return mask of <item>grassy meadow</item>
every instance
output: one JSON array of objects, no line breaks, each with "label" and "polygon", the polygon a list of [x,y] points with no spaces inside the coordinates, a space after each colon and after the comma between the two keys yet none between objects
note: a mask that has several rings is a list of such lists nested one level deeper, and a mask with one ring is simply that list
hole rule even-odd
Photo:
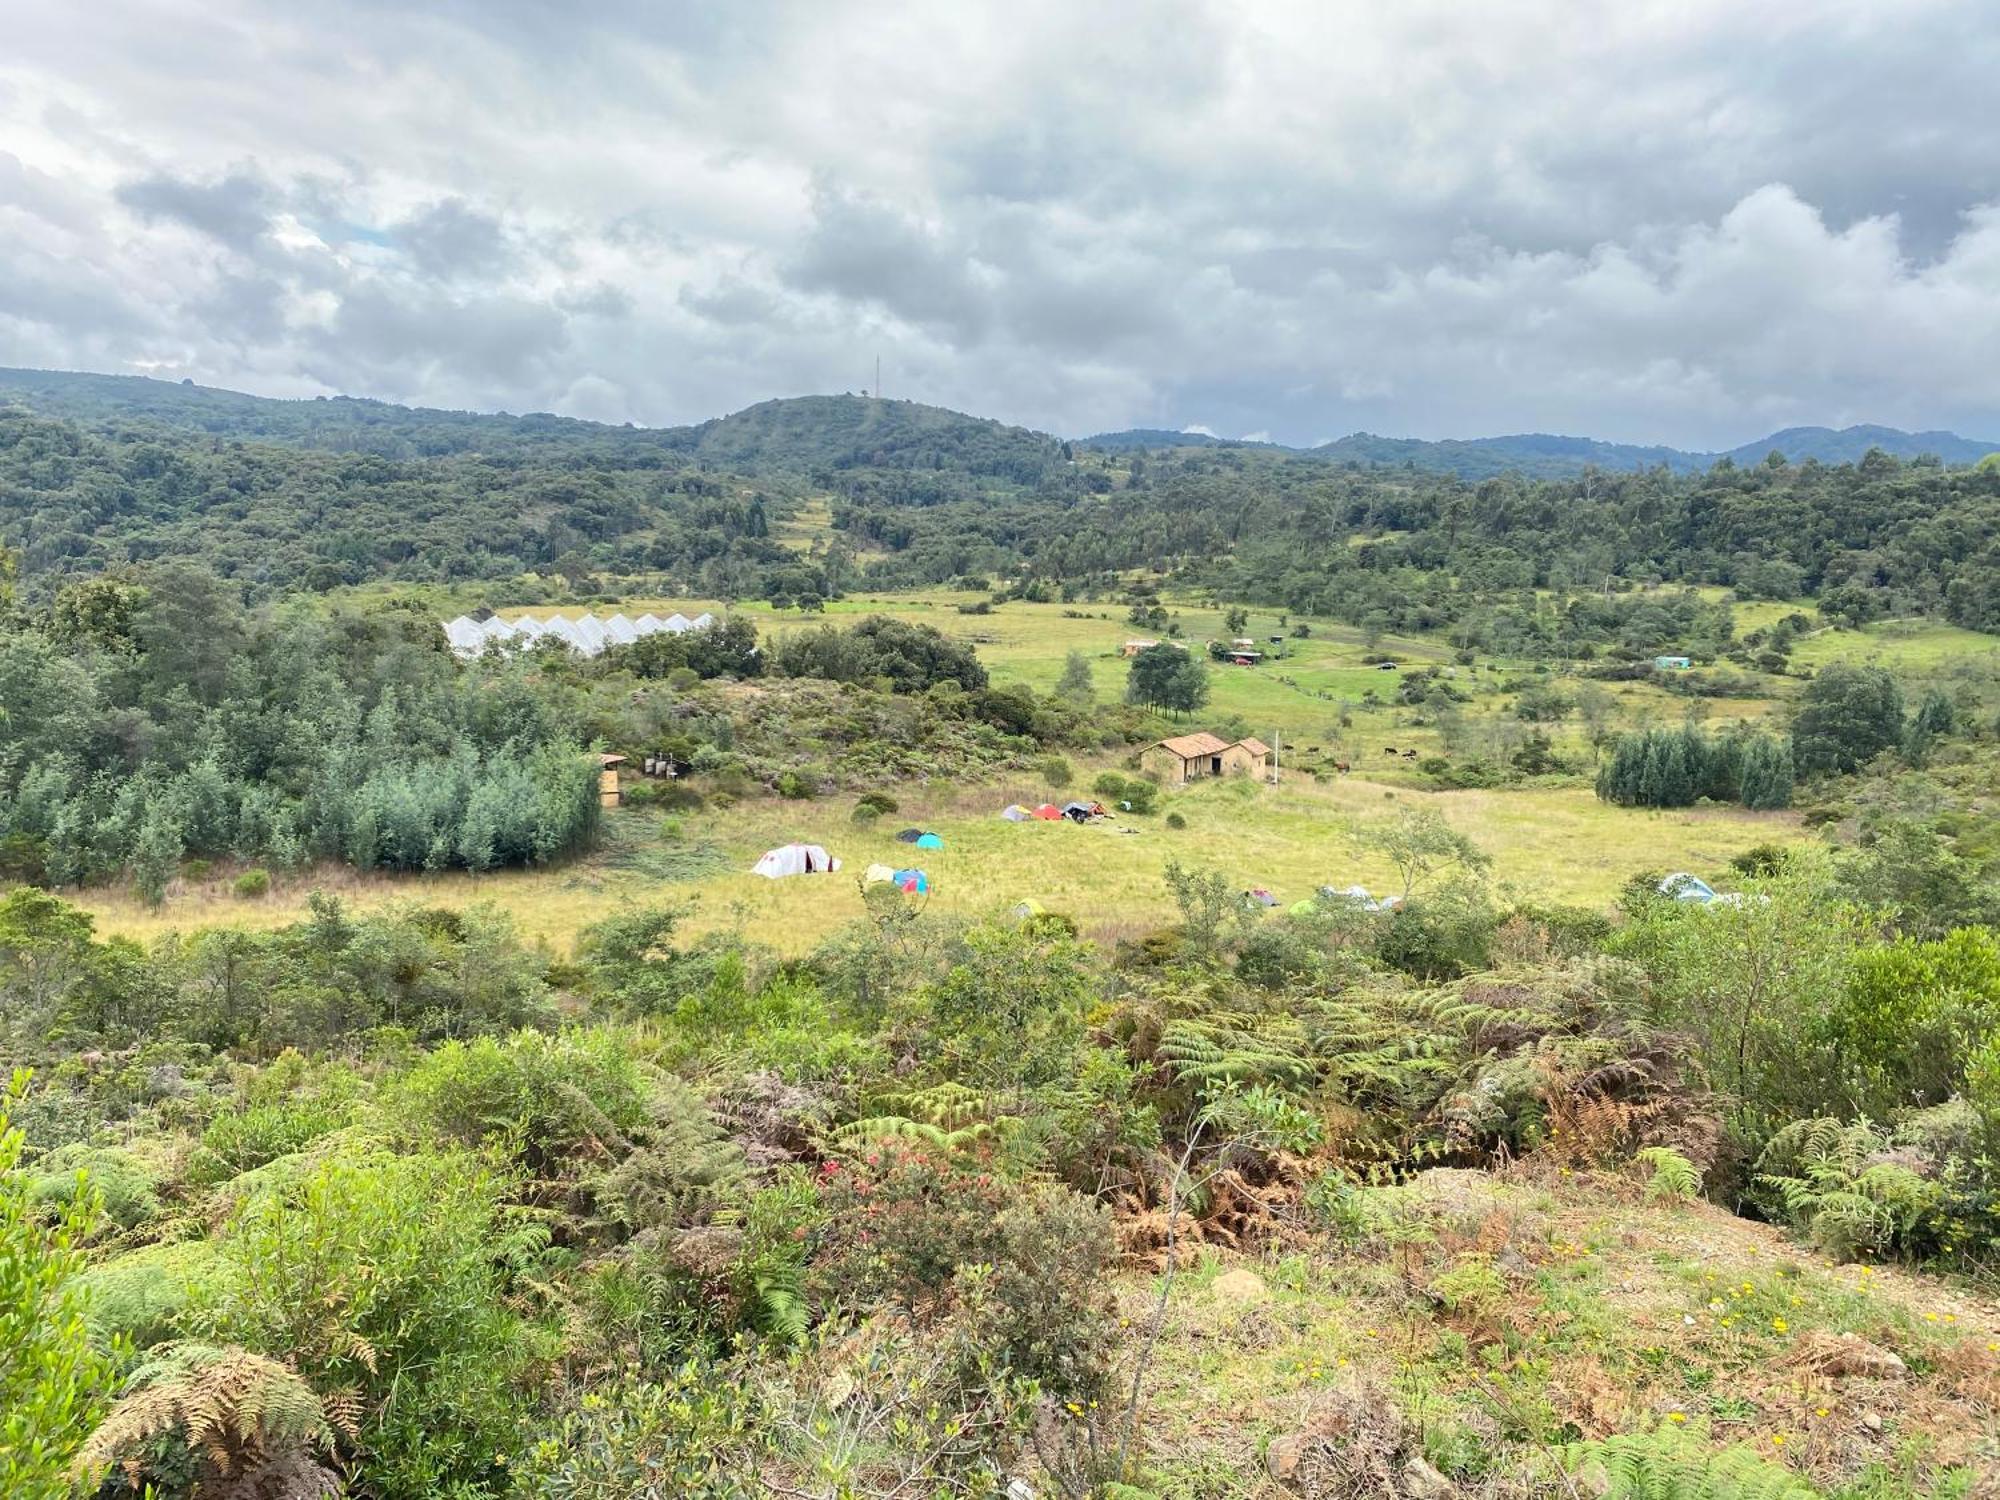
[{"label": "grassy meadow", "polygon": [[[1545,901],[1602,905],[1633,870],[1668,867],[1716,872],[1730,856],[1754,844],[1796,836],[1794,817],[1719,809],[1636,812],[1609,807],[1580,785],[1419,794],[1357,774],[1323,781],[1292,775],[1274,787],[1243,778],[1202,783],[1166,795],[1157,814],[1092,826],[1007,822],[996,815],[1008,803],[1063,795],[1025,776],[971,788],[898,787],[901,810],[864,829],[850,821],[851,797],[803,803],[763,798],[717,812],[670,816],[631,807],[609,815],[605,847],[581,862],[544,870],[397,877],[328,869],[277,878],[268,896],[245,901],[231,895],[227,878],[177,883],[156,910],[121,889],[80,893],[104,931],[144,938],[205,925],[275,926],[300,918],[312,890],[334,890],[359,909],[403,901],[452,906],[490,901],[511,913],[524,932],[564,950],[579,928],[627,904],[689,904],[691,931],[741,928],[757,942],[798,954],[863,912],[858,876],[870,863],[922,866],[933,881],[933,909],[971,913],[1029,898],[1074,917],[1090,936],[1116,939],[1160,924],[1171,910],[1161,873],[1169,859],[1226,870],[1245,887],[1266,886],[1287,903],[1310,896],[1321,883],[1395,891],[1390,866],[1356,847],[1350,829],[1416,799],[1435,806],[1493,856],[1495,879]],[[820,842],[844,861],[841,873],[770,881],[749,872],[765,848],[791,841]],[[946,848],[918,852],[893,836],[908,825],[939,832]],[[1185,829],[1166,827],[1168,811],[1181,813]]]},{"label": "grassy meadow", "polygon": [[[332,867],[276,876],[268,896],[244,901],[231,894],[228,870],[174,882],[163,905],[150,908],[121,886],[77,893],[105,932],[141,938],[213,924],[275,926],[299,918],[313,890],[335,890],[359,909],[403,902],[457,906],[490,901],[511,913],[525,933],[566,949],[582,926],[628,904],[685,904],[690,931],[737,928],[780,951],[799,954],[863,911],[858,878],[868,864],[909,865],[917,852],[892,837],[906,825],[937,830],[947,847],[924,854],[935,909],[972,913],[1029,898],[1075,917],[1086,934],[1113,939],[1159,924],[1170,912],[1161,872],[1170,859],[1225,870],[1244,887],[1266,886],[1289,904],[1324,884],[1394,889],[1387,864],[1357,847],[1351,829],[1414,802],[1435,807],[1493,857],[1495,881],[1538,900],[1604,906],[1636,870],[1685,868],[1715,879],[1731,856],[1755,844],[1801,837],[1795,816],[1710,807],[1668,812],[1624,810],[1598,802],[1582,774],[1496,790],[1434,791],[1398,751],[1449,754],[1441,728],[1394,701],[1398,675],[1362,661],[1383,654],[1404,666],[1440,665],[1467,694],[1461,742],[1498,744],[1525,736],[1504,683],[1530,675],[1531,665],[1483,658],[1475,669],[1456,665],[1439,638],[1390,636],[1370,641],[1354,628],[1316,620],[1258,668],[1213,667],[1211,705],[1188,728],[1235,720],[1293,753],[1352,762],[1353,774],[1317,779],[1293,770],[1275,787],[1241,779],[1169,791],[1156,815],[1092,827],[1006,823],[996,813],[1009,802],[1063,801],[1124,756],[1078,759],[1070,788],[1049,787],[1027,772],[975,785],[923,783],[884,786],[902,807],[870,828],[851,821],[852,795],[805,802],[766,798],[681,816],[628,807],[610,815],[603,847],[585,859],[549,869],[401,877]],[[918,595],[860,595],[827,606],[831,620],[880,613],[927,623],[974,645],[996,683],[1052,688],[1071,650],[1086,653],[1101,700],[1123,694],[1122,642],[1139,634],[1116,605],[1003,604],[986,616],[959,612],[985,596],[939,590]],[[1826,627],[1801,640],[1794,658],[1804,668],[1839,660],[1878,662],[1905,676],[1912,697],[1934,682],[1967,689],[1987,706],[2000,700],[2000,640],[1929,622],[1884,622],[1859,631]],[[1676,723],[1692,713],[1712,725],[1779,714],[1798,680],[1769,677],[1769,697],[1691,700],[1646,683],[1603,683],[1614,728]],[[845,862],[841,874],[770,882],[748,873],[765,848],[791,841],[821,842]],[[718,610],[721,600],[635,596],[613,603],[504,609],[506,617]],[[1225,632],[1220,610],[1181,600],[1169,613],[1193,648]],[[771,640],[821,621],[756,603],[735,605]],[[1588,765],[1586,728],[1577,714],[1545,730],[1560,749]],[[1769,624],[1796,606],[1761,602],[1738,607],[1738,633]],[[1247,634],[1292,636],[1300,619],[1254,610]],[[446,611],[475,604],[474,598],[425,596]],[[1179,812],[1187,827],[1168,829],[1166,813]]]}]

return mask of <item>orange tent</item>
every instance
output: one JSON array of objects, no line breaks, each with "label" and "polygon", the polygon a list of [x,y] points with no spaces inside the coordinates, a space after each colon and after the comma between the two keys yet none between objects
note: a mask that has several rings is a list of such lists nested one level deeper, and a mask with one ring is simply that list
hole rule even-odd
[{"label": "orange tent", "polygon": [[1045,803],[1033,810],[1036,818],[1046,821],[1060,821],[1063,816],[1062,811],[1053,804]]}]

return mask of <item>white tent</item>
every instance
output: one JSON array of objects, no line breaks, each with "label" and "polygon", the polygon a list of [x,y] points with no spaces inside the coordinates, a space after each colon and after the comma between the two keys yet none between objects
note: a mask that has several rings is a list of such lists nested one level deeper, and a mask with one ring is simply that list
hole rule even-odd
[{"label": "white tent", "polygon": [[840,870],[841,863],[820,845],[790,844],[768,851],[753,867],[753,873],[772,879],[810,873],[823,873]]}]

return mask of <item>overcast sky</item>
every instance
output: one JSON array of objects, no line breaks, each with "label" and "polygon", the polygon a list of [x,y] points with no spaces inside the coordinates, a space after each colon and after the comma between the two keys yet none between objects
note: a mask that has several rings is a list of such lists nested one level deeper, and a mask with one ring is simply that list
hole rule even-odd
[{"label": "overcast sky", "polygon": [[219,0],[0,1],[0,364],[148,373],[282,396],[343,392],[425,404],[679,424],[780,395],[864,388],[880,358],[884,391],[1074,435],[1139,424],[1311,443],[1356,430],[1433,437],[1543,430],[1701,447],[1734,445],[1786,424],[1876,421],[2000,438],[2000,8],[1986,0],[1353,0],[1349,3],[806,3],[505,0],[304,4]]}]

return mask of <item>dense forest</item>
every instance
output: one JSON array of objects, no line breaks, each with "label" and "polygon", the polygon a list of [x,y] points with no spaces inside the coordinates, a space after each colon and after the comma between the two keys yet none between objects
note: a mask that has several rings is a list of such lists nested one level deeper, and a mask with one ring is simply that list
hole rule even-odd
[{"label": "dense forest", "polygon": [[[1614,642],[1640,651],[1665,640],[1614,621],[1620,587],[1647,580],[1725,585],[1750,598],[1816,598],[1824,614],[1849,623],[1924,613],[1980,630],[2000,629],[2000,463],[1960,468],[1873,451],[1856,463],[1722,460],[1702,472],[1592,470],[1555,480],[1502,475],[1474,482],[1405,465],[1236,446],[1102,452],[913,403],[830,396],[767,403],[697,427],[645,431],[543,417],[485,417],[348,401],[279,402],[137,380],[17,372],[0,379],[0,541],[22,554],[25,591],[45,595],[63,578],[167,556],[200,562],[253,593],[337,587],[375,578],[501,580],[532,572],[588,598],[599,575],[640,576],[707,597],[827,598],[858,585],[889,587],[996,578],[1039,598],[1112,593],[1119,575],[1144,568],[1228,596],[1395,630],[1456,626],[1468,643],[1508,650],[1525,629],[1551,654]],[[809,494],[832,498],[834,535],[810,554],[784,548],[773,536]],[[1570,600],[1554,626],[1522,624],[1522,599],[1552,589]]]},{"label": "dense forest", "polygon": [[[588,848],[598,828],[597,747],[623,744],[667,755],[723,798],[770,790],[805,798],[861,778],[937,774],[1022,764],[1045,748],[1143,739],[1157,727],[1150,714],[992,686],[971,649],[933,629],[879,617],[799,633],[767,656],[743,617],[682,635],[655,636],[584,659],[555,642],[516,656],[455,660],[434,617],[409,603],[324,609],[307,600],[248,607],[238,587],[177,562],[68,583],[43,610],[0,608],[0,875],[65,887],[130,875],[151,900],[186,860],[234,859],[287,869],[330,860],[362,869],[474,871],[547,863]],[[716,684],[771,677],[755,697],[727,694]]]}]

